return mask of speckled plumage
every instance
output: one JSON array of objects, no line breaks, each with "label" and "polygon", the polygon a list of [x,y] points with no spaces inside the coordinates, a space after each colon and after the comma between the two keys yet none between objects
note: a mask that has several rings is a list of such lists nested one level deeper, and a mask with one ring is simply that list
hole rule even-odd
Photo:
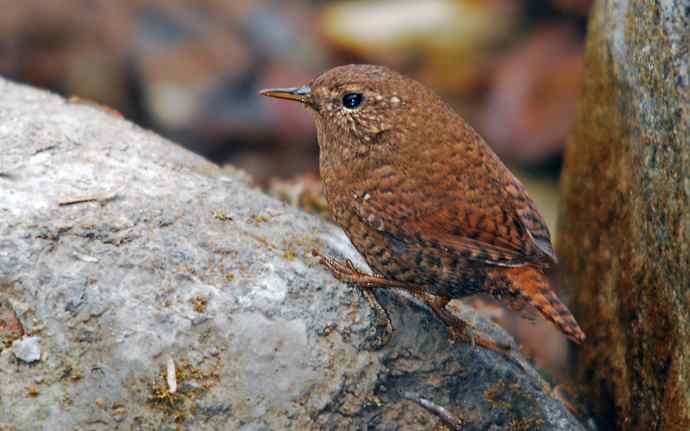
[{"label": "speckled plumage", "polygon": [[[525,189],[475,131],[443,101],[421,84],[381,66],[350,65],[331,69],[304,87],[299,100],[313,109],[320,150],[320,170],[327,201],[337,223],[344,229],[354,245],[381,279],[391,281],[390,287],[399,287],[442,299],[441,308],[448,300],[482,292],[526,300],[576,342],[584,339],[584,335],[570,313],[549,286],[544,270],[556,262],[547,227]],[[364,102],[354,110],[343,107],[343,96],[349,93],[362,93]],[[344,271],[331,268],[341,278],[348,278]],[[267,95],[280,96],[268,90]]]}]

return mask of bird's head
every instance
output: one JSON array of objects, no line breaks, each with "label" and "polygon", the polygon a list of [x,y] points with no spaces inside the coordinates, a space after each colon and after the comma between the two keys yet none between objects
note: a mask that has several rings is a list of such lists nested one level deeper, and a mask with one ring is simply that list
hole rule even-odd
[{"label": "bird's head", "polygon": [[382,133],[396,128],[404,114],[410,110],[412,98],[419,98],[426,90],[419,84],[385,67],[369,65],[348,65],[332,68],[302,87],[268,89],[260,91],[262,95],[301,102],[315,113],[315,118],[321,144],[323,133],[325,138],[333,137],[343,141],[353,141],[359,144],[374,143]]}]

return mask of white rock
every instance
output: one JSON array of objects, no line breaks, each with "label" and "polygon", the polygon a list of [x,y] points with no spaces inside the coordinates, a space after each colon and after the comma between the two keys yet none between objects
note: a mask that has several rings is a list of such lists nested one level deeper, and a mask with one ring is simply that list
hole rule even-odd
[{"label": "white rock", "polygon": [[27,363],[37,362],[41,357],[40,337],[34,336],[15,341],[12,346],[12,352],[16,358]]}]

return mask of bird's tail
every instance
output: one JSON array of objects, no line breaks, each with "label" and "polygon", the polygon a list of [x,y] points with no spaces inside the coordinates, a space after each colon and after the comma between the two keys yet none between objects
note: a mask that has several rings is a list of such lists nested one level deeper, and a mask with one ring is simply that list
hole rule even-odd
[{"label": "bird's tail", "polygon": [[552,322],[569,338],[577,343],[581,343],[586,338],[584,333],[571,313],[568,309],[559,299],[550,286],[547,277],[542,272],[535,268],[531,267],[520,267],[507,270],[504,274],[510,282],[509,290],[533,306],[548,320]]}]

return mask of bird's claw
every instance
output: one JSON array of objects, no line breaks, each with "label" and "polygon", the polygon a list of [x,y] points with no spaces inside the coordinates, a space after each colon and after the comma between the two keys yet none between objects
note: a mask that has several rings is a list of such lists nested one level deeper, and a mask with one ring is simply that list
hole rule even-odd
[{"label": "bird's claw", "polygon": [[369,349],[376,350],[380,349],[388,343],[392,337],[393,328],[390,318],[385,310],[378,301],[371,290],[375,284],[372,280],[373,276],[364,273],[357,269],[351,260],[347,259],[343,261],[339,261],[335,259],[319,255],[320,257],[320,264],[327,268],[337,280],[346,283],[356,285],[367,300],[375,315],[374,334],[368,336],[365,342]]},{"label": "bird's claw", "polygon": [[350,260],[346,260],[344,263],[336,260],[332,258],[321,256],[320,259],[320,264],[327,268],[331,272],[334,277],[340,281],[344,282],[348,282],[353,281],[355,275],[360,275]]}]

